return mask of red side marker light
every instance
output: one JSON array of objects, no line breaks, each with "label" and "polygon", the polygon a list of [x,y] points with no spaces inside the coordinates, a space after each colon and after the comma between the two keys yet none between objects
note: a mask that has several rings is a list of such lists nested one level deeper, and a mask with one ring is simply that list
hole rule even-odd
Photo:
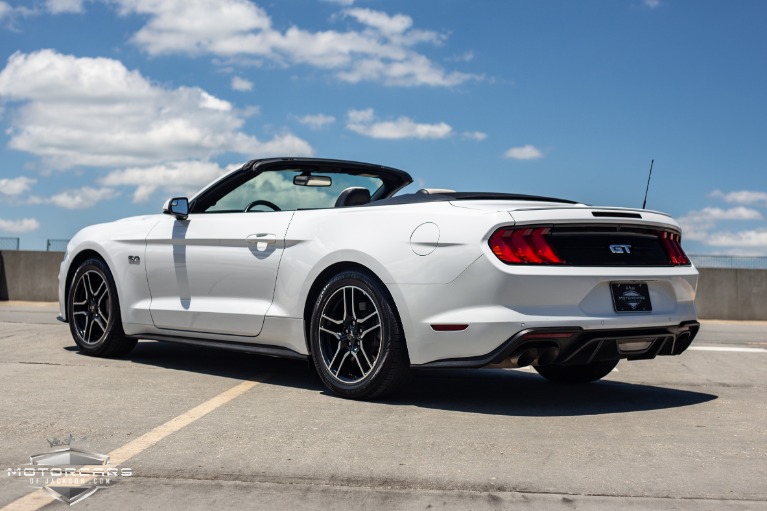
[{"label": "red side marker light", "polygon": [[460,331],[466,330],[469,325],[467,324],[432,324],[431,326],[432,330],[439,332]]}]

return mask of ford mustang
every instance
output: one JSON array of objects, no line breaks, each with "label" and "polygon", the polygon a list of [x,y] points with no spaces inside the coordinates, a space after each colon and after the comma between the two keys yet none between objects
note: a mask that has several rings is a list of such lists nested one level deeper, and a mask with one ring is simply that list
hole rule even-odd
[{"label": "ford mustang", "polygon": [[562,199],[502,193],[475,193],[433,188],[397,195],[413,179],[404,171],[377,165],[346,161],[302,158],[271,158],[252,161],[217,180],[191,198],[177,197],[167,201],[161,214],[129,218],[84,228],[70,241],[59,274],[60,319],[68,323],[75,342],[84,354],[105,357],[124,356],[142,339],[186,343],[265,355],[309,360],[328,389],[347,398],[368,399],[385,395],[405,383],[411,368],[533,367],[541,376],[558,383],[587,383],[608,375],[621,359],[634,360],[681,354],[699,331],[694,301],[698,274],[682,249],[680,226],[666,214],[647,210],[595,207]]}]

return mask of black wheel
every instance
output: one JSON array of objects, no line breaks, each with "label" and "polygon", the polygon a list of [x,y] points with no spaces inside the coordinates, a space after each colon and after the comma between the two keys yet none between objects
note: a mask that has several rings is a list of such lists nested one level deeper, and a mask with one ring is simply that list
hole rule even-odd
[{"label": "black wheel", "polygon": [[98,259],[89,259],[82,263],[76,271],[71,283],[67,300],[67,315],[72,336],[80,351],[88,355],[103,357],[115,357],[127,354],[136,344],[138,340],[126,338],[122,328],[118,297],[112,276],[106,264]]},{"label": "black wheel", "polygon": [[408,380],[409,359],[399,320],[386,290],[378,281],[359,271],[345,271],[332,278],[321,291],[313,310],[310,329],[310,341],[313,360],[318,374],[325,385],[339,396],[356,399],[371,399],[391,393]]},{"label": "black wheel", "polygon": [[618,365],[618,360],[613,360],[609,361],[598,361],[583,365],[563,366],[552,365],[542,366],[534,366],[535,370],[542,376],[551,381],[558,383],[587,383],[599,380],[609,374]]}]

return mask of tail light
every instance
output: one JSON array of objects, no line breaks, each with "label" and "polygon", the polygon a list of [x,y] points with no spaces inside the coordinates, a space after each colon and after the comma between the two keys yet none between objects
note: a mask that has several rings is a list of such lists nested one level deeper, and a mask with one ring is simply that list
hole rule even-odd
[{"label": "tail light", "polygon": [[658,234],[661,241],[665,249],[669,256],[671,264],[676,265],[689,265],[690,261],[682,249],[680,242],[681,239],[679,234],[666,231],[660,231]]},{"label": "tail light", "polygon": [[[613,235],[595,236],[589,231],[584,231],[584,238],[580,242],[577,234],[563,239],[557,238],[556,247],[550,241],[552,227],[529,226],[517,228],[501,228],[495,231],[489,239],[489,245],[494,254],[503,262],[510,265],[560,265],[568,264],[581,265],[613,265],[686,266],[691,264],[680,244],[681,239],[678,233],[670,231],[658,231],[646,230],[642,236],[629,231],[621,240],[626,251],[616,258],[613,253],[609,262],[603,259],[582,261],[584,253],[595,258],[597,249],[601,258],[607,246],[602,243],[612,243]],[[651,239],[652,234],[656,236],[657,242]],[[626,235],[635,237],[626,239]]]},{"label": "tail light", "polygon": [[500,228],[489,238],[489,245],[494,254],[503,262],[507,264],[562,264],[566,263],[554,251],[547,239],[551,228]]}]

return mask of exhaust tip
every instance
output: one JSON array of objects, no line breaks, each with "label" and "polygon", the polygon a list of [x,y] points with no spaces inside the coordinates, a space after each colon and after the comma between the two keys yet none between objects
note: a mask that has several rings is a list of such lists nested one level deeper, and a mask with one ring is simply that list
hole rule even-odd
[{"label": "exhaust tip", "polygon": [[525,367],[531,365],[536,359],[538,357],[539,351],[537,348],[525,348],[527,349],[522,349],[514,353],[510,358],[512,364],[517,367]]},{"label": "exhaust tip", "polygon": [[553,364],[559,355],[559,351],[560,351],[558,347],[553,346],[544,349],[540,351],[534,362],[534,365],[539,366],[544,366]]},{"label": "exhaust tip", "polygon": [[674,346],[674,355],[680,354],[688,348],[692,341],[692,336],[690,332],[684,332],[677,337]]}]

